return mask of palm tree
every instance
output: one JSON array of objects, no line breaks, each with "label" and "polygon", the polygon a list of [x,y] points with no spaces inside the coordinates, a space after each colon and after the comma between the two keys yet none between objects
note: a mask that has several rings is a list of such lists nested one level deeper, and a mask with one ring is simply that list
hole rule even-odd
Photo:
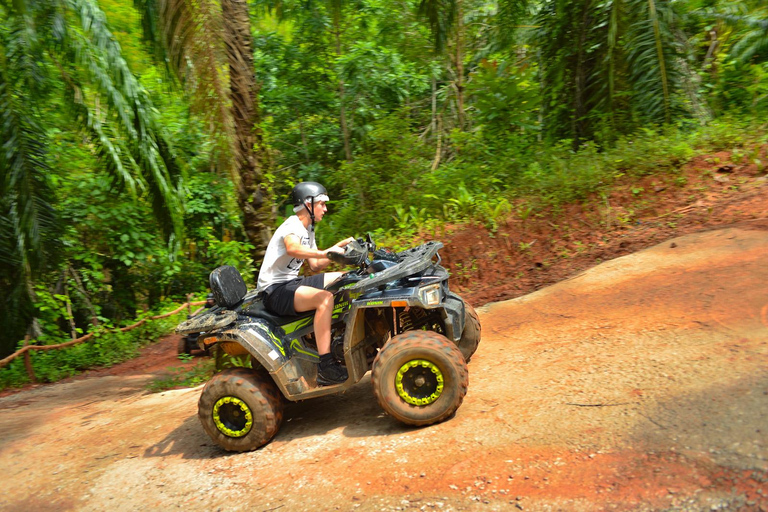
[{"label": "palm tree", "polygon": [[[254,247],[254,260],[260,262],[270,238],[274,215],[270,192],[265,179],[265,169],[269,167],[268,155],[259,126],[258,87],[254,73],[250,17],[246,0],[135,0],[136,7],[142,12],[145,36],[161,55],[167,55],[177,76],[183,81],[199,111],[207,118],[212,132],[219,142],[219,158],[237,187],[238,203],[243,213],[243,227],[250,242]],[[222,69],[226,62],[227,70]]]},{"label": "palm tree", "polygon": [[741,1],[739,2],[729,2],[715,13],[715,17],[723,20],[737,30],[731,51],[731,55],[743,63],[754,62],[763,62],[768,60],[768,8],[764,3],[758,2]]},{"label": "palm tree", "polygon": [[576,146],[581,141],[592,137],[607,122],[609,134],[631,130],[636,122],[662,123],[671,121],[674,114],[681,110],[679,97],[682,93],[684,51],[679,42],[678,14],[669,0],[607,0],[603,2],[547,0],[542,5],[537,17],[537,41],[540,53],[545,129],[553,138],[572,138]]},{"label": "palm tree", "polygon": [[159,123],[148,94],[127,67],[119,45],[111,34],[104,15],[95,0],[0,0],[0,139],[3,145],[0,154],[0,284],[5,291],[0,311],[7,336],[16,336],[33,321],[33,285],[42,271],[53,264],[60,235],[54,207],[55,197],[46,149],[49,139],[45,108],[53,103],[69,105],[70,116],[82,129],[99,158],[102,171],[111,177],[115,186],[136,197],[147,197],[169,241],[178,240],[182,234],[181,199],[177,185],[181,175],[171,144]]}]

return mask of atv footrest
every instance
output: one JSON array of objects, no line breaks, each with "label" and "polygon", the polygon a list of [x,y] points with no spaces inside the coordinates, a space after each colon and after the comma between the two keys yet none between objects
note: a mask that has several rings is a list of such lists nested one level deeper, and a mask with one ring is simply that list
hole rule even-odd
[{"label": "atv footrest", "polygon": [[305,378],[302,376],[297,379],[293,379],[287,383],[286,388],[291,395],[300,394],[305,392],[309,390],[309,386]]}]

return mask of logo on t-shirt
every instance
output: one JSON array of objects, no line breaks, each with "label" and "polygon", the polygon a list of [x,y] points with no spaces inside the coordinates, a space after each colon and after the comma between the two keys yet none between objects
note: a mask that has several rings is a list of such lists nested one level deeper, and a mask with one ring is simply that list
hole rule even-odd
[{"label": "logo on t-shirt", "polygon": [[[305,259],[292,258],[288,265],[288,269],[292,271],[298,271],[302,265]],[[308,235],[303,235],[300,242],[302,246],[310,247],[310,239]]]}]

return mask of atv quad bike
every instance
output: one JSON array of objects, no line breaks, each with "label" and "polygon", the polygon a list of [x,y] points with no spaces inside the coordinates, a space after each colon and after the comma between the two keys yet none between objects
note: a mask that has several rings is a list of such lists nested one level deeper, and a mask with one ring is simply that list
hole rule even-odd
[{"label": "atv quad bike", "polygon": [[409,425],[423,426],[442,421],[453,415],[462,402],[468,387],[467,363],[480,342],[480,324],[473,308],[448,288],[448,272],[441,266],[438,251],[444,246],[439,242],[430,242],[399,253],[377,249],[369,236],[346,245],[343,253],[332,257],[337,262],[356,265],[359,269],[346,273],[326,288],[334,293],[331,353],[348,370],[348,379],[344,383],[319,387],[316,381],[319,358],[313,334],[314,310],[291,317],[276,316],[264,308],[259,294],[248,290],[238,271],[233,266],[221,266],[210,274],[210,283],[217,305],[205,313],[181,323],[176,330],[180,334],[200,332],[200,347],[247,358],[251,367],[227,368],[216,374],[206,385],[200,397],[198,414],[204,428],[216,444],[229,451],[253,450],[269,442],[281,426],[284,399],[294,401],[341,393],[359,382],[370,369],[375,396],[382,408],[393,417]]}]

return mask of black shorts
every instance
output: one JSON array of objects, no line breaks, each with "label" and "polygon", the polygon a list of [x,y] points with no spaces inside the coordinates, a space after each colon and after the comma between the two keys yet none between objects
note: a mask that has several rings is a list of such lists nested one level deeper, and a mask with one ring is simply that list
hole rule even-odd
[{"label": "black shorts", "polygon": [[318,274],[310,276],[297,278],[286,282],[273,284],[265,290],[265,296],[263,300],[264,306],[273,313],[282,316],[295,316],[297,313],[294,308],[294,296],[298,287],[302,286],[306,286],[318,289],[324,289],[324,274]]}]

